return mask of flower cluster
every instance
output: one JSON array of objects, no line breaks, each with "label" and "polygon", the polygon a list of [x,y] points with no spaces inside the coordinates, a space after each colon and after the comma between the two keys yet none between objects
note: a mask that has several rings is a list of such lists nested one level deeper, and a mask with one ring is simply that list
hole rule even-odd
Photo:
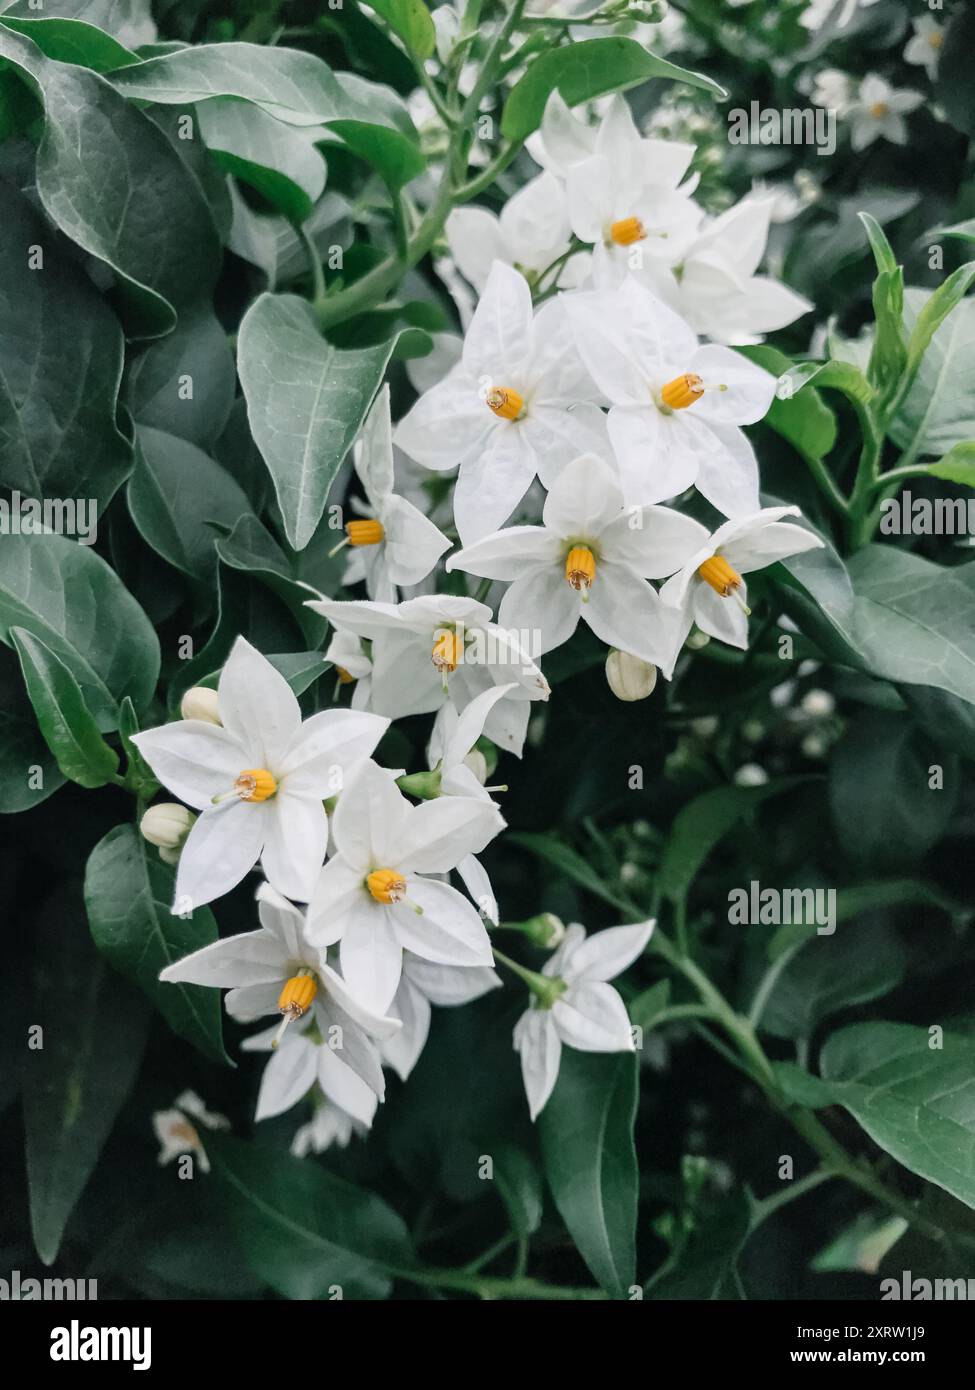
[{"label": "flower cluster", "polygon": [[[542,972],[527,971],[491,948],[499,908],[480,855],[505,825],[487,778],[498,751],[521,756],[533,707],[552,693],[538,662],[570,639],[581,619],[608,648],[610,687],[628,700],[649,695],[658,670],[669,679],[693,628],[742,649],[748,644],[747,574],[821,543],[811,531],[786,520],[797,508],[761,506],[757,459],[743,428],[765,417],[777,381],[736,349],[793,320],[809,306],[784,286],[760,275],[772,200],[753,196],[714,220],[694,201],[693,146],[640,137],[622,97],[612,98],[597,126],[584,125],[555,93],[532,149],[543,170],[497,217],[479,208],[456,212],[447,231],[457,266],[479,297],[456,359],[393,428],[388,387],[379,392],[353,451],[362,496],[345,528],[346,586],[365,585],[365,598],[307,600],[334,628],[326,655],[352,702],[305,718],[284,674],[239,638],[213,690],[189,691],[180,720],[134,737],[157,779],[186,804],[150,807],[142,830],[177,867],[174,911],[187,913],[231,890],[259,866],[258,929],[209,944],[164,970],[163,980],[227,988],[226,1010],[241,1023],[275,1019],[244,1046],[268,1053],[256,1118],[277,1115],[310,1095],[315,1117],[296,1134],[295,1152],[317,1150],[367,1130],[384,1095],[384,1066],[407,1079],[426,1041],[432,1005],[459,1006],[502,984],[493,967],[501,959],[530,987],[530,1006],[514,1031],[533,1119],[556,1084],[561,1045],[606,1052],[633,1048],[625,1006],[609,982],[646,948],[653,922],[609,929],[587,939],[583,927],[549,923],[547,943],[558,947]],[[433,714],[426,771],[383,767],[380,744],[392,720]],[[404,497],[401,479],[417,468],[441,474],[451,503],[434,524],[422,485]]]}]

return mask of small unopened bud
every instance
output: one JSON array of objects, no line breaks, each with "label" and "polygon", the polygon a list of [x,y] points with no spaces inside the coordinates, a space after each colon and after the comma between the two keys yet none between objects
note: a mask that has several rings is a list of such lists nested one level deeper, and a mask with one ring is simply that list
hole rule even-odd
[{"label": "small unopened bud", "polygon": [[657,678],[657,667],[629,653],[614,649],[608,655],[605,668],[607,681],[612,692],[618,699],[629,702],[639,701],[649,697],[655,686]]},{"label": "small unopened bud", "polygon": [[709,635],[698,629],[694,629],[689,635],[686,641],[686,646],[692,650],[699,650],[707,646],[711,639]]},{"label": "small unopened bud", "polygon": [[835,700],[830,692],[820,689],[810,689],[803,697],[800,703],[800,707],[805,714],[814,718],[823,718],[832,715],[835,710]]},{"label": "small unopened bud", "polygon": [[551,912],[544,912],[524,921],[512,923],[504,922],[503,926],[520,932],[531,940],[538,946],[548,950],[553,949],[560,944],[566,933],[566,928],[561,919]]},{"label": "small unopened bud", "polygon": [[146,840],[159,848],[161,858],[172,865],[178,858],[179,852],[196,819],[195,815],[187,808],[177,803],[159,803],[149,808],[144,814],[140,822],[140,832]]},{"label": "small unopened bud", "polygon": [[479,783],[483,786],[486,782],[488,774],[487,760],[482,752],[475,747],[467,755],[463,761],[467,768],[472,771]]},{"label": "small unopened bud", "polygon": [[180,708],[182,718],[198,720],[216,725],[222,725],[219,709],[217,692],[206,687],[191,687],[182,697]]},{"label": "small unopened bud", "polygon": [[404,775],[398,778],[396,784],[404,793],[421,800],[429,800],[436,799],[441,793],[441,774],[439,770]]},{"label": "small unopened bud", "polygon": [[741,766],[736,772],[733,779],[738,786],[745,787],[755,787],[767,784],[769,780],[768,772],[760,765],[756,763],[748,763]]}]

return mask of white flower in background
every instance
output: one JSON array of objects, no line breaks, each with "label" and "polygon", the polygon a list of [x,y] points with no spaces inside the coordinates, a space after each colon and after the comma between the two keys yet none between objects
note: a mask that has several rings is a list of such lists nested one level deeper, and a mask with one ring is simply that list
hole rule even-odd
[{"label": "white flower in background", "polygon": [[452,1007],[472,1002],[493,989],[501,987],[502,981],[491,967],[479,966],[462,968],[431,963],[407,951],[403,957],[403,969],[398,990],[389,1011],[403,1022],[400,1032],[383,1044],[381,1051],[384,1061],[406,1082],[426,1044],[431,1018],[431,1005]]},{"label": "white flower in background", "polygon": [[201,1172],[209,1174],[210,1166],[200,1135],[200,1128],[213,1131],[229,1130],[229,1121],[223,1115],[207,1111],[203,1100],[193,1090],[186,1090],[177,1097],[172,1109],[154,1112],[152,1119],[153,1127],[161,1147],[157,1162],[164,1166],[177,1156],[190,1153],[197,1157]]},{"label": "white flower in background", "polygon": [[667,581],[661,590],[660,600],[677,608],[680,614],[679,650],[694,623],[703,632],[741,649],[747,648],[748,624],[747,587],[742,576],[780,560],[824,544],[811,530],[782,521],[783,517],[801,515],[797,507],[785,506],[760,510],[755,515],[726,522],[709,537],[704,527],[699,527],[702,544],[680,572]]},{"label": "white flower in background", "polygon": [[778,198],[748,196],[719,216],[705,224],[674,273],[648,261],[644,267],[653,289],[699,333],[725,345],[741,345],[759,342],[765,334],[785,326],[813,308],[811,303],[774,279],[755,274],[765,252],[771,219]]},{"label": "white flower in background", "polygon": [[868,8],[877,2],[877,0],[811,0],[801,17],[801,23],[810,30],[819,30],[826,20],[835,17],[837,21],[837,28],[841,29],[847,26],[859,7]]},{"label": "white flower in background", "polygon": [[840,115],[845,114],[855,95],[855,82],[852,76],[838,69],[828,68],[820,71],[815,75],[810,95],[814,104],[835,111]]},{"label": "white flower in background", "polygon": [[[443,705],[435,720],[428,747],[428,764],[439,776],[438,795],[472,797],[490,801],[491,790],[506,790],[505,786],[491,789],[485,786],[487,766],[484,756],[476,747],[491,711],[498,702],[518,688],[513,684],[493,687],[477,696],[459,713],[451,703]],[[496,926],[499,920],[498,904],[487,873],[475,855],[471,854],[457,863],[456,871],[481,912]]]},{"label": "white flower in background", "polygon": [[514,1045],[520,1055],[523,1078],[532,1120],[542,1111],[557,1081],[562,1044],[593,1052],[634,1051],[630,1021],[620,995],[606,982],[622,973],[645,949],[656,923],[651,921],[606,929],[588,938],[582,925],[570,924],[562,942],[543,967],[542,975],[553,982],[547,999],[532,998],[532,1004],[514,1027]]},{"label": "white flower in background", "polygon": [[675,628],[672,614],[662,606],[648,578],[664,578],[679,569],[700,545],[699,524],[671,509],[646,505],[623,510],[623,496],[611,469],[595,455],[583,455],[567,465],[547,496],[541,527],[520,526],[502,530],[451,556],[448,565],[485,578],[512,581],[501,603],[498,622],[502,627],[539,631],[543,654],[567,642],[582,618],[599,638],[612,647],[621,647],[667,670],[674,659]]},{"label": "white flower in background", "polygon": [[357,710],[368,708],[371,692],[372,659],[365,651],[361,639],[349,631],[335,629],[325,655],[325,660],[332,662],[339,685],[354,685],[350,706]]},{"label": "white flower in background", "polygon": [[905,47],[903,59],[910,64],[923,66],[932,80],[936,77],[939,60],[944,40],[944,30],[930,14],[912,20],[914,34]]},{"label": "white flower in background", "polygon": [[385,601],[396,601],[397,586],[412,586],[424,579],[450,544],[448,538],[409,501],[394,493],[394,468],[388,382],[381,389],[370,411],[354,449],[355,468],[365,492],[371,516],[346,522],[347,543],[353,547],[344,577],[346,585],[364,581],[370,598]]},{"label": "white flower in background", "polygon": [[404,949],[438,964],[462,966],[493,965],[491,944],[481,918],[462,895],[446,883],[426,876],[449,873],[465,856],[481,851],[505,824],[494,803],[478,799],[446,797],[414,806],[404,797],[385,770],[367,762],[342,794],[331,825],[335,852],[321,872],[309,909],[307,936],[319,948],[338,942],[343,976],[351,991],[379,1013],[390,1005],[399,985]]},{"label": "white flower in background", "polygon": [[432,470],[460,469],[454,495],[454,518],[465,544],[501,527],[538,474],[547,486],[565,458],[604,445],[604,416],[594,403],[594,389],[567,331],[560,300],[551,300],[533,317],[531,292],[522,274],[496,261],[465,338],[461,365],[442,382],[420,398],[396,429],[396,442],[417,461]]},{"label": "white flower in background", "polygon": [[687,324],[632,277],[613,293],[582,292],[565,298],[579,350],[596,381],[613,404],[607,422],[627,506],[655,503],[675,497],[693,484],[726,517],[758,509],[758,465],[751,445],[738,426],[757,422],[766,414],[775,392],[775,378],[723,346],[701,345]]},{"label": "white flower in background", "polygon": [[[461,207],[451,213],[446,225],[446,234],[454,261],[467,280],[480,292],[484,290],[495,260],[513,267],[532,282],[570,248],[570,230],[564,188],[552,174],[543,173],[525,185],[506,202],[499,216],[482,207]],[[546,285],[558,283],[564,288],[572,288],[582,283],[589,273],[589,256],[583,252],[571,258],[556,277],[546,280]]]},{"label": "white flower in background", "polygon": [[[574,115],[558,91],[554,89],[547,100],[540,128],[527,142],[527,148],[538,164],[565,180],[572,167],[596,155],[609,160],[624,183],[628,179],[637,184],[649,184],[672,191],[680,184],[694,155],[694,146],[684,142],[644,138],[637,129],[628,104],[620,93],[609,99],[599,125],[591,126]],[[694,185],[688,183],[684,191],[689,193]]]},{"label": "white flower in background", "polygon": [[372,672],[370,698],[372,709],[396,717],[433,712],[449,702],[461,710],[483,691],[497,685],[515,686],[489,713],[484,731],[498,745],[521,756],[531,700],[548,699],[549,686],[528,651],[535,635],[512,633],[491,622],[491,610],[477,600],[448,595],[429,595],[395,604],[330,600],[309,601],[309,606],[329,619],[338,631],[348,631],[371,641]]},{"label": "white flower in background", "polygon": [[[280,1015],[280,1024],[243,1045],[276,1051],[264,1073],[256,1118],[280,1113],[301,1098],[317,1078],[323,1092],[363,1122],[369,1123],[370,1089],[382,1099],[384,1084],[375,1044],[399,1030],[399,1021],[368,1009],[326,962],[325,952],[308,944],[303,914],[266,883],[258,889],[260,929],[214,942],[162,970],[160,980],[229,989],[224,1002],[227,1012],[239,1022],[251,1022],[270,1014]],[[308,1031],[301,1034],[292,1024]]]},{"label": "white flower in background", "polygon": [[861,151],[880,137],[901,146],[907,143],[908,131],[905,115],[913,111],[925,101],[924,94],[913,90],[896,90],[884,79],[875,74],[869,74],[861,82],[858,93],[847,112],[851,129],[851,144],[854,151]]},{"label": "white flower in background", "polygon": [[259,859],[270,883],[286,895],[306,902],[325,854],[328,824],[322,800],[337,793],[347,772],[371,754],[390,721],[373,714],[348,710],[328,710],[302,722],[298,701],[284,677],[243,638],[238,638],[221,674],[218,689],[223,727],[196,720],[183,720],[135,735],[132,739],[160,782],[200,813],[183,846],[178,863],[175,904],[201,906],[234,888]]},{"label": "white flower in background", "polygon": [[[359,1121],[339,1106],[321,1098],[316,1091],[313,1095],[314,1114],[312,1119],[297,1130],[291,1144],[291,1154],[301,1159],[311,1153],[323,1153],[333,1146],[345,1149],[353,1136],[364,1137],[367,1133],[370,1125]],[[378,1105],[378,1099],[373,1095],[373,1112]]]}]

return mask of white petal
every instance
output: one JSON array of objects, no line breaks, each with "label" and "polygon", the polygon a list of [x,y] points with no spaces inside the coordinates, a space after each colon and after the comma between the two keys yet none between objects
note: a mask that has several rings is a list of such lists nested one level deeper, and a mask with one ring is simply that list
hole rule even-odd
[{"label": "white petal", "polygon": [[272,801],[267,819],[265,842],[261,859],[262,866],[269,881],[280,893],[299,901],[308,902],[325,858],[328,838],[327,818],[320,796],[291,793],[289,786],[281,789]]},{"label": "white petal", "polygon": [[241,1023],[250,1023],[268,1015],[278,1013],[278,1003],[283,986],[285,977],[281,975],[272,983],[247,985],[231,989],[225,996],[224,1005],[229,1016]]},{"label": "white petal", "polygon": [[281,1114],[301,1100],[315,1082],[317,1069],[316,1046],[299,1037],[285,1039],[277,1050],[272,1053],[263,1073],[259,1092],[255,1119],[259,1121]]},{"label": "white petal", "polygon": [[228,892],[239,883],[257,862],[264,846],[268,822],[267,803],[247,803],[236,801],[203,811],[193,826],[180,854],[174,899],[181,913],[187,904],[195,909]]},{"label": "white petal", "polygon": [[332,833],[339,852],[345,861],[365,874],[375,867],[398,867],[394,849],[404,835],[413,808],[397,787],[389,773],[372,762],[365,762],[342,792],[332,822]]},{"label": "white petal", "polygon": [[494,802],[457,797],[442,797],[410,808],[395,836],[388,840],[389,867],[401,867],[416,873],[445,873],[454,867],[465,855],[482,851],[504,826],[504,820]]},{"label": "white petal", "polygon": [[296,961],[301,960],[305,953],[304,932],[305,919],[303,913],[268,883],[261,883],[257,890],[258,912],[262,927],[280,941],[288,958]]},{"label": "white petal", "polygon": [[481,207],[460,207],[451,212],[446,224],[445,231],[452,255],[461,274],[480,292],[484,290],[494,259],[506,259],[499,220],[494,214]]},{"label": "white petal", "polygon": [[247,755],[235,738],[223,728],[196,720],[181,720],[134,735],[133,741],[160,782],[183,801],[195,809],[211,807],[212,797],[232,789],[239,773],[250,765],[245,759]]},{"label": "white petal", "polygon": [[499,921],[499,913],[497,901],[492,888],[489,876],[475,855],[471,854],[461,859],[456,867],[456,871],[480,913],[496,926]]},{"label": "white petal", "polygon": [[376,1093],[338,1056],[324,1045],[318,1048],[317,1056],[318,1070],[318,1082],[324,1094],[335,1104],[367,1128],[371,1126],[376,1107]]},{"label": "white petal", "polygon": [[257,930],[216,941],[188,955],[168,966],[160,973],[159,980],[217,987],[235,987],[283,981],[288,958],[278,940],[264,930]]},{"label": "white petal", "polygon": [[812,549],[821,547],[823,543],[815,533],[803,527],[786,523],[773,523],[763,528],[723,545],[722,552],[739,573],[747,573],[771,564],[778,560]]},{"label": "white petal", "polygon": [[377,510],[383,499],[393,491],[392,428],[391,424],[389,384],[385,382],[377,395],[363,426],[356,450],[356,470],[362,482],[371,505]]},{"label": "white petal", "polygon": [[408,455],[427,468],[440,471],[454,469],[463,459],[479,455],[498,421],[479,393],[477,383],[461,366],[423,395],[396,427],[394,441]]},{"label": "white petal", "polygon": [[467,373],[475,382],[517,388],[520,371],[530,351],[532,312],[531,292],[524,277],[510,266],[497,261],[492,267],[482,296],[465,336],[462,360]]},{"label": "white petal", "polygon": [[[699,582],[693,586],[693,615],[698,627],[711,636],[743,650],[747,649],[748,639],[748,617],[734,597],[723,597],[704,582]],[[743,602],[747,602],[746,587],[743,583],[737,591]]]},{"label": "white petal", "polygon": [[532,1121],[536,1119],[551,1095],[557,1081],[561,1054],[561,1043],[549,1010],[529,1009],[516,1024],[514,1035],[515,1045],[520,1054],[523,1080]]},{"label": "white petal", "polygon": [[603,930],[589,936],[573,954],[566,978],[576,981],[608,981],[619,975],[642,954],[652,934],[655,924],[653,920]]},{"label": "white petal", "polygon": [[474,909],[458,891],[437,880],[416,878],[409,881],[409,900],[423,909],[422,915],[415,913],[406,902],[397,904],[393,910],[397,939],[403,947],[424,959],[447,965],[464,966],[488,966],[493,964],[493,955],[488,935],[483,922]]},{"label": "white petal", "polygon": [[637,408],[613,407],[608,422],[609,435],[618,464],[625,502],[628,506],[662,502],[679,495],[695,482],[700,462],[697,452],[688,447],[683,432],[674,429],[672,420],[665,419],[653,404]]},{"label": "white petal", "polygon": [[369,904],[366,911],[358,911],[349,921],[339,946],[343,978],[360,1005],[374,1013],[384,1015],[396,993],[401,973],[402,948],[393,924],[392,911],[377,902]]},{"label": "white petal", "polygon": [[543,654],[560,646],[570,638],[575,630],[582,610],[579,595],[566,580],[563,565],[558,564],[546,569],[540,569],[516,581],[509,587],[499,608],[499,625],[504,628],[536,634],[538,651]]},{"label": "white petal", "polygon": [[440,557],[450,548],[451,542],[440,530],[411,503],[404,498],[392,496],[387,500],[383,513],[385,536],[383,551],[388,574],[392,583],[402,587],[418,584],[431,572]]},{"label": "white petal", "polygon": [[319,801],[340,791],[346,776],[372,753],[389,726],[389,720],[378,715],[339,709],[320,712],[305,722],[287,752],[281,767],[281,776],[286,779],[286,791],[317,794]]},{"label": "white petal", "polygon": [[566,464],[550,488],[543,510],[544,526],[562,539],[597,538],[622,509],[623,500],[617,477],[603,459],[593,454],[583,454]]},{"label": "white petal", "polygon": [[751,443],[741,430],[733,426],[719,426],[708,424],[707,428],[712,438],[712,448],[700,453],[700,465],[696,486],[703,496],[727,517],[753,515],[760,507],[758,463]]},{"label": "white petal", "polygon": [[420,1056],[427,1039],[431,1017],[430,1004],[422,992],[416,988],[404,972],[391,1011],[401,1020],[403,1025],[400,1031],[384,1044],[382,1051],[384,1061],[393,1067],[403,1082],[407,1080]]},{"label": "white petal", "polygon": [[218,684],[218,697],[222,722],[227,732],[256,757],[254,766],[266,767],[274,773],[283,755],[296,736],[301,723],[301,714],[297,699],[283,676],[244,638],[238,637],[221,673]]},{"label": "white petal", "polygon": [[[776,378],[731,349],[716,345],[705,345],[698,350],[692,359],[689,369],[702,377],[707,388],[690,408],[696,416],[712,424],[739,425],[752,424],[764,418],[775,396]],[[724,391],[715,388],[722,385],[728,387]]]},{"label": "white petal", "polygon": [[404,958],[404,972],[421,992],[436,1006],[455,1006],[472,1002],[494,989],[502,987],[502,981],[495,971],[488,967],[456,967],[432,963],[408,953]]},{"label": "white petal", "polygon": [[462,464],[454,492],[454,518],[462,543],[468,546],[501,528],[529,488],[536,474],[537,458],[519,421],[501,421],[485,442],[477,457],[469,458]]},{"label": "white petal", "polygon": [[600,538],[601,553],[606,559],[627,566],[642,577],[656,579],[668,576],[683,566],[707,540],[708,532],[701,524],[672,508],[651,505],[635,509],[628,509],[605,529]]},{"label": "white petal", "polygon": [[625,567],[604,561],[598,568],[588,601],[580,606],[581,615],[596,635],[610,646],[626,651],[656,665],[666,666],[673,638],[670,623],[657,594],[650,584]]},{"label": "white petal", "polygon": [[570,987],[569,991],[555,1003],[551,1011],[554,1023],[562,1042],[581,1050],[599,1052],[632,1051],[634,1047],[628,1015],[619,994],[607,983],[588,981]]},{"label": "white petal", "polygon": [[480,577],[503,580],[513,580],[524,574],[527,569],[556,562],[561,549],[560,537],[544,527],[530,526],[513,526],[490,534],[452,555],[447,562],[448,571],[458,569]]},{"label": "white petal", "polygon": [[350,989],[347,983],[327,965],[319,969],[319,976],[324,993],[321,997],[334,1015],[336,1009],[353,1022],[357,1029],[372,1038],[382,1041],[392,1037],[399,1031],[398,1024],[395,1018],[376,1013],[362,1005]]},{"label": "white petal", "polygon": [[485,722],[490,711],[499,700],[516,688],[514,683],[488,689],[468,703],[451,722],[451,729],[445,740],[441,756],[445,768],[461,763],[482,735]]}]

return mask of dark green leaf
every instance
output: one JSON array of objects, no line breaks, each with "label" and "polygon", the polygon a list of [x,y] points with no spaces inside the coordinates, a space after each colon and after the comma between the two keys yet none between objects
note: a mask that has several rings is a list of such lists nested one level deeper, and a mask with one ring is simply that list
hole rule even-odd
[{"label": "dark green leaf", "polygon": [[105,785],[118,770],[118,757],[103,739],[93,718],[86,706],[77,682],[66,666],[43,643],[22,628],[11,628],[9,634],[19,658],[27,690],[41,731],[63,775],[84,787],[95,788]]},{"label": "dark green leaf", "polygon": [[174,332],[147,346],[128,366],[126,376],[128,404],[136,423],[177,436],[209,452],[227,423],[233,405],[236,381],[234,359],[224,330],[208,306],[201,305],[181,316]]},{"label": "dark green leaf", "polygon": [[421,59],[427,59],[433,54],[436,42],[436,31],[429,10],[423,0],[369,0],[372,9],[382,16],[411,52]]},{"label": "dark green leaf", "polygon": [[200,103],[196,109],[202,140],[222,167],[253,187],[275,208],[293,222],[304,222],[325,188],[326,165],[315,143],[325,135],[322,128],[287,125],[254,104],[231,98],[217,98]]}]

